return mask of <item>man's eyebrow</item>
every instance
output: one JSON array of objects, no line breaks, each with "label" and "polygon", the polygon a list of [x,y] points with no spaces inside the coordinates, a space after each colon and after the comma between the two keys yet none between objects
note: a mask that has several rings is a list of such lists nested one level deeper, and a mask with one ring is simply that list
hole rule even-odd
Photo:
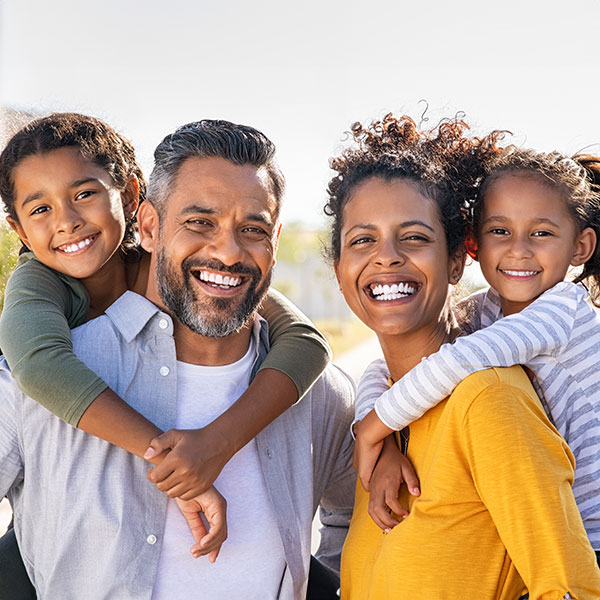
[{"label": "man's eyebrow", "polygon": [[195,214],[204,214],[211,215],[218,214],[215,210],[204,206],[198,205],[189,205],[184,207],[181,213],[182,215]]},{"label": "man's eyebrow", "polygon": [[260,213],[250,213],[246,215],[247,220],[256,221],[266,224],[265,225],[271,226],[272,225],[272,221]]}]

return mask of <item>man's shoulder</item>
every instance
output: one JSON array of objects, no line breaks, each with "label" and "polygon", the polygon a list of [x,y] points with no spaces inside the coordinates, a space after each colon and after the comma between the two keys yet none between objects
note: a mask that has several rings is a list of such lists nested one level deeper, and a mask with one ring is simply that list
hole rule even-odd
[{"label": "man's shoulder", "polygon": [[326,423],[336,422],[336,427],[349,428],[354,416],[354,404],[356,392],[356,385],[352,378],[335,364],[330,363],[301,402],[309,400],[311,407],[313,427],[327,427]]}]

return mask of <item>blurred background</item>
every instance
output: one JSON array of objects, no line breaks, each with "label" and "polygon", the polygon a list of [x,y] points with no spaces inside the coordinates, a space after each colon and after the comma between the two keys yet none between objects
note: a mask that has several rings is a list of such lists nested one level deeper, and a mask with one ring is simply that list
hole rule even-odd
[{"label": "blurred background", "polygon": [[[517,143],[572,154],[584,148],[600,154],[599,46],[600,3],[595,0],[573,0],[567,4],[533,0],[477,1],[307,0],[303,2],[214,0],[105,0],[96,3],[77,0],[0,0],[0,145],[29,119],[57,110],[89,113],[108,122],[132,140],[147,174],[151,171],[153,149],[167,133],[183,123],[204,118],[221,118],[258,127],[275,142],[288,187],[282,218],[284,224],[274,285],[290,297],[329,335],[337,360],[357,376],[378,350],[365,328],[352,318],[335,284],[330,266],[322,260],[321,241],[327,226],[322,212],[329,173],[328,158],[344,148],[345,133],[353,121],[379,118],[388,112],[411,114],[418,122],[425,110],[430,124],[463,110],[474,131],[484,133],[492,129],[509,129]],[[14,267],[18,242],[3,226],[0,230],[0,303],[5,279]],[[476,268],[470,268],[462,288],[466,292],[483,284]]]}]

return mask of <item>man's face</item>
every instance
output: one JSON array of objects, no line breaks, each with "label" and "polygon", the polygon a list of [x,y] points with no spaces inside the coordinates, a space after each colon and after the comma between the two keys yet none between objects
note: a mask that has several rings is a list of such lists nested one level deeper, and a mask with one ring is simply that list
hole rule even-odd
[{"label": "man's face", "polygon": [[266,171],[250,165],[239,166],[221,158],[190,158],[183,163],[177,175],[174,188],[168,200],[162,217],[156,252],[156,275],[158,292],[166,308],[181,322],[193,331],[207,337],[225,337],[238,331],[248,322],[269,286],[279,232],[276,218],[277,202],[269,187],[269,180]]}]

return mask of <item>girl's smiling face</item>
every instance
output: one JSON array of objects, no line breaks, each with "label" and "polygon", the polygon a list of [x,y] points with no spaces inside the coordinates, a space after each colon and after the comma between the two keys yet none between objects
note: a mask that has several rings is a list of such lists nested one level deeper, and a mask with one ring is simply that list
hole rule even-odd
[{"label": "girl's smiling face", "polygon": [[132,180],[126,191],[119,190],[107,171],[82,155],[77,147],[64,147],[42,154],[26,156],[14,169],[15,209],[18,220],[7,217],[8,222],[19,235],[24,243],[42,263],[58,271],[77,278],[86,278],[95,274],[111,260],[120,246],[125,232],[125,218],[134,215],[137,205],[137,180]]},{"label": "girl's smiling face", "polygon": [[436,328],[441,320],[450,282],[455,283],[462,273],[463,256],[449,257],[444,231],[435,202],[421,194],[417,186],[409,181],[401,179],[386,181],[380,178],[370,178],[358,186],[344,207],[340,257],[335,263],[335,272],[346,300],[353,312],[368,326],[380,335],[396,335]]},{"label": "girl's smiling face", "polygon": [[499,293],[504,316],[523,309],[544,292],[565,278],[570,265],[577,266],[587,261],[593,252],[596,244],[596,235],[590,227],[580,232],[559,189],[543,181],[537,176],[527,173],[501,175],[485,192],[479,225],[477,258],[487,282]]}]

